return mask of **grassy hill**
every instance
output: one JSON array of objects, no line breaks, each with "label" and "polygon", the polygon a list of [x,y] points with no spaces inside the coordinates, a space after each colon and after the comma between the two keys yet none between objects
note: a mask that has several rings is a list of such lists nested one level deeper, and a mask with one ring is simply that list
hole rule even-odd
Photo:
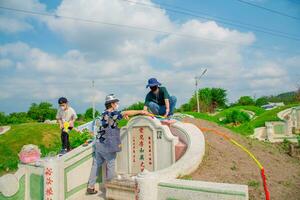
[{"label": "grassy hill", "polygon": [[[288,108],[294,107],[295,106],[299,106],[299,104],[292,104],[280,107],[270,110],[265,110],[259,107],[253,106],[238,106],[229,108],[222,111],[215,115],[209,115],[205,113],[187,112],[185,113],[191,115],[197,118],[206,120],[218,123],[219,125],[223,126],[243,135],[250,135],[254,133],[254,129],[258,127],[264,126],[265,122],[270,121],[279,121],[281,120],[277,117],[277,113]],[[235,109],[238,110],[248,110],[253,111],[256,115],[254,119],[253,119],[249,122],[244,123],[239,126],[229,126],[223,123],[219,120],[222,116],[223,117],[227,115],[225,114]]]},{"label": "grassy hill", "polygon": [[17,169],[18,159],[18,154],[23,146],[27,144],[34,144],[39,146],[44,156],[51,151],[56,152],[60,151],[60,131],[57,125],[52,125],[40,123],[25,123],[27,124],[12,125],[10,130],[4,134],[0,136],[0,174],[3,174],[5,172],[15,170]]},{"label": "grassy hill", "polygon": [[[19,162],[18,154],[23,146],[27,144],[34,144],[38,146],[41,150],[43,156],[50,154],[56,154],[60,151],[61,147],[60,130],[58,125],[54,125],[41,123],[24,123],[26,124],[12,125],[10,130],[4,134],[0,136],[0,176],[5,173],[10,172],[16,170]],[[80,145],[85,141],[90,138],[89,133],[82,133],[80,134],[74,131],[70,131],[70,142],[72,149]]]}]

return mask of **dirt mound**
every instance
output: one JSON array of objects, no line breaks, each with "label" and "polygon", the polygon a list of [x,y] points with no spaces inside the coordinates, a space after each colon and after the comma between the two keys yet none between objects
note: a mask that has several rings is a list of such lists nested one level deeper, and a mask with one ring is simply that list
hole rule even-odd
[{"label": "dirt mound", "polygon": [[[240,184],[245,184],[249,186],[249,195],[250,199],[265,199],[262,182],[259,169],[255,162],[243,151],[228,141],[217,135],[210,132],[204,132],[206,143],[206,152],[203,161],[197,170],[191,175],[193,180],[198,180]],[[300,200],[300,162],[298,159],[290,157],[278,144],[265,143],[239,135],[225,128],[221,127],[214,123],[204,120],[187,118],[183,121],[192,123],[199,127],[199,128],[204,127],[221,131],[234,139],[247,148],[252,152],[265,168],[270,195],[272,200],[284,200],[289,199],[296,200]]]}]

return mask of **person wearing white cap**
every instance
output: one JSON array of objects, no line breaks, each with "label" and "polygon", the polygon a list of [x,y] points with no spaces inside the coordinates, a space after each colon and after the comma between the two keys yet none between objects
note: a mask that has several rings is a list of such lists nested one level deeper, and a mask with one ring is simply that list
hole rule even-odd
[{"label": "person wearing white cap", "polygon": [[138,115],[149,115],[148,111],[140,110],[134,110],[118,111],[119,104],[119,100],[112,94],[106,96],[105,101],[105,105],[106,109],[100,116],[96,118],[95,122],[97,129],[97,134],[95,143],[93,163],[88,183],[87,194],[96,194],[97,192],[94,186],[95,185],[99,170],[99,168],[106,160],[107,164],[107,174],[106,181],[110,180],[114,177],[115,171],[114,172],[115,166],[116,153],[121,151],[121,145],[120,130],[118,127],[118,121],[123,118],[128,119],[129,116]]}]

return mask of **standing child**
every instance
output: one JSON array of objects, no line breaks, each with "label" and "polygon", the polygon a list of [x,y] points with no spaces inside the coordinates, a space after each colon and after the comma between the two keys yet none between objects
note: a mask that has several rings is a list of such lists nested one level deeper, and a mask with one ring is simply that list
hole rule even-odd
[{"label": "standing child", "polygon": [[95,144],[93,163],[88,183],[87,194],[96,194],[97,192],[94,186],[95,185],[99,170],[99,168],[106,160],[107,164],[107,175],[106,179],[107,181],[111,180],[114,176],[116,153],[121,151],[121,145],[120,130],[118,127],[118,121],[124,118],[128,119],[129,116],[137,115],[140,114],[145,115],[150,114],[146,111],[140,110],[136,110],[118,111],[118,104],[119,100],[112,94],[111,94],[107,96],[106,95],[105,104],[106,109],[96,120],[97,134]]},{"label": "standing child", "polygon": [[68,131],[73,129],[72,128],[74,127],[74,123],[77,118],[76,112],[74,110],[70,105],[69,107],[68,100],[64,97],[62,97],[58,99],[59,108],[57,113],[56,118],[58,120],[61,131],[61,136],[62,148],[60,154],[64,154],[70,150],[69,136]]}]

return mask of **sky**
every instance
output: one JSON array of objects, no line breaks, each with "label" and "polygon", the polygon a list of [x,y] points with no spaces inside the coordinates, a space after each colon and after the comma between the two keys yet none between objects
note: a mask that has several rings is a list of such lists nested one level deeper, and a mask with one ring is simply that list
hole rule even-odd
[{"label": "sky", "polygon": [[[96,109],[102,110],[106,94],[114,93],[120,100],[121,107],[127,106],[138,101],[143,101],[148,91],[145,87],[149,78],[156,77],[178,100],[178,106],[188,101],[195,89],[194,77],[200,75],[205,68],[207,73],[200,79],[199,87],[220,87],[226,89],[228,94],[228,102],[235,102],[240,96],[248,95],[256,98],[265,95],[272,95],[295,90],[300,81],[300,0],[146,0],[16,0],[0,0],[0,111],[7,113],[26,111],[32,102],[48,101],[57,106],[57,99],[62,96],[66,96],[77,112],[82,113],[96,101]],[[91,87],[94,79],[95,85]],[[257,6],[244,3],[248,2]]]}]

